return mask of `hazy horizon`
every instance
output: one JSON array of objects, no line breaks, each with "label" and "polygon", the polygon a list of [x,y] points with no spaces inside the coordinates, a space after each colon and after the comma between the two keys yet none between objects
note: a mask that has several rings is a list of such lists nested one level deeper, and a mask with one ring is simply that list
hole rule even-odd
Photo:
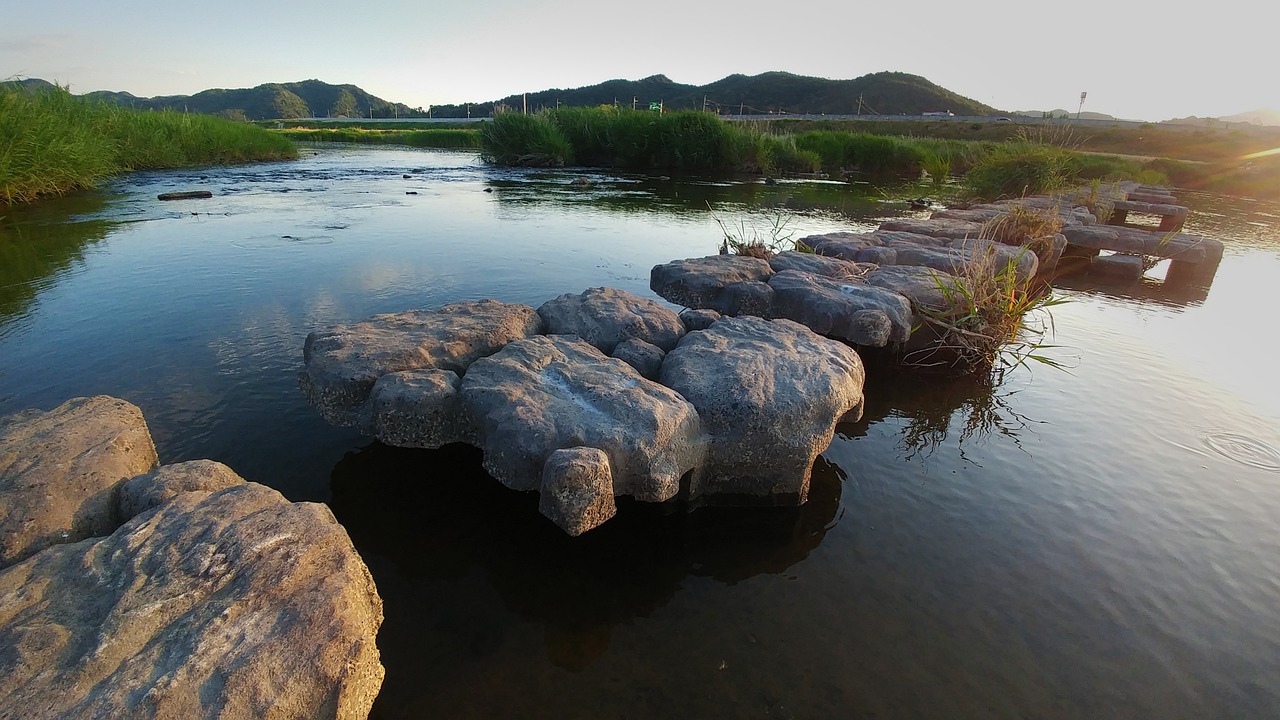
[{"label": "hazy horizon", "polygon": [[[1002,110],[1077,110],[1080,92],[1089,92],[1083,109],[1138,120],[1229,116],[1264,108],[1280,109],[1280,87],[1247,78],[1250,69],[1269,67],[1268,30],[1262,22],[1235,26],[1246,7],[1242,0],[1230,0],[1200,14],[1157,12],[1087,0],[1072,6],[1070,13],[1039,7],[1011,9],[991,0],[958,6],[931,0],[913,4],[910,14],[888,8],[859,8],[801,0],[769,14],[734,6],[653,1],[621,15],[580,0],[553,3],[524,0],[495,0],[480,6],[391,3],[369,8],[314,3],[298,10],[242,0],[224,0],[215,14],[198,9],[182,13],[170,5],[144,1],[123,7],[71,0],[13,7],[0,34],[0,77],[36,77],[69,85],[73,92],[122,91],[145,97],[311,79],[358,86],[379,97],[414,107],[492,100],[524,92],[592,85],[611,79],[638,79],[661,73],[682,84],[704,85],[735,73],[752,75],[775,70],[843,80],[885,70],[914,73],[957,93]],[[1196,52],[1177,52],[1176,43],[1187,42]]]}]

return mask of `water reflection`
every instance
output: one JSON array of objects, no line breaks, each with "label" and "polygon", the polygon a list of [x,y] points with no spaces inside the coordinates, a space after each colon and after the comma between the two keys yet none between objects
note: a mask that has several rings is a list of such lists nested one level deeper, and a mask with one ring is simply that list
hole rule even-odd
[{"label": "water reflection", "polygon": [[[615,213],[704,217],[707,208],[739,208],[836,217],[864,222],[871,217],[894,216],[911,212],[905,203],[886,201],[890,197],[905,197],[916,191],[917,185],[898,182],[886,188],[843,182],[782,182],[767,184],[757,179],[727,179],[711,181],[698,177],[659,177],[570,170],[565,171],[491,172],[485,186],[502,205],[537,205],[580,210],[588,207]],[[573,180],[583,178],[588,184],[574,185]],[[867,223],[867,230],[875,226]]]},{"label": "water reflection", "polygon": [[[546,654],[558,667],[581,671],[607,651],[612,627],[655,612],[669,601],[687,577],[707,577],[729,586],[761,574],[783,574],[813,551],[839,518],[842,471],[820,459],[814,471],[809,502],[798,508],[701,508],[689,514],[678,502],[657,506],[622,500],[616,518],[580,538],[570,538],[537,513],[537,494],[509,491],[483,470],[480,450],[459,444],[432,451],[396,448],[374,443],[345,456],[333,469],[331,508],[371,565],[390,620],[432,601],[421,590],[438,580],[456,586],[479,569],[511,615],[544,628]],[[423,644],[403,625],[396,636],[382,638],[388,685],[416,682]],[[467,641],[452,643],[477,656],[486,654],[503,641],[482,629],[502,626],[500,617],[466,617]],[[439,631],[419,619],[408,624],[429,635]]]},{"label": "water reflection", "polygon": [[899,447],[905,460],[926,460],[946,442],[955,441],[961,460],[973,462],[966,454],[966,444],[999,435],[1021,449],[1021,436],[1039,422],[1016,409],[1012,398],[1020,391],[1010,382],[1001,382],[991,373],[979,373],[956,377],[915,373],[897,367],[875,363],[869,373],[863,417],[857,422],[838,425],[837,432],[846,437],[866,436],[869,426],[884,422],[896,422],[901,425]]},{"label": "water reflection", "polygon": [[82,258],[86,245],[105,238],[114,225],[106,220],[77,220],[78,217],[101,212],[108,202],[108,197],[100,193],[83,193],[69,197],[49,200],[31,205],[5,208],[0,218],[0,327],[26,312],[35,298],[55,277]]}]

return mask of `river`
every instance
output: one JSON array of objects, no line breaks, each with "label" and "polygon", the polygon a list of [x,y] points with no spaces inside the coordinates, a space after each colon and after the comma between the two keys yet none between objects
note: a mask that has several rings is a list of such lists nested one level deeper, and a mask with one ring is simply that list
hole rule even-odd
[{"label": "river", "polygon": [[[921,214],[889,199],[914,190],[829,182],[734,182],[590,172],[587,189],[568,184],[578,171],[498,171],[468,153],[332,146],[308,148],[299,162],[129,175],[96,192],[6,211],[0,222],[0,415],[94,393],[121,396],[143,408],[163,463],[211,457],[295,500],[328,502],[373,572],[387,615],[378,640],[388,675],[372,716],[382,718],[1254,717],[1280,717],[1280,389],[1268,292],[1280,285],[1280,205],[1181,192],[1192,211],[1186,230],[1223,239],[1227,254],[1208,293],[1170,293],[1155,278],[1121,291],[1065,279],[1054,292],[1070,302],[1053,308],[1054,356],[1070,369],[1019,368],[999,380],[933,379],[877,368],[868,377],[866,418],[839,434],[815,469],[810,502],[800,509],[704,508],[688,516],[623,502],[616,519],[578,539],[569,538],[536,513],[536,498],[506,490],[484,474],[476,451],[391,449],[321,421],[296,388],[303,341],[309,331],[379,313],[487,297],[535,305],[560,294],[606,284],[648,296],[648,270],[659,262],[714,253],[722,237],[716,220],[763,229],[781,216],[795,235],[872,228],[883,218]],[[158,192],[211,189],[213,199],[161,203]]]}]

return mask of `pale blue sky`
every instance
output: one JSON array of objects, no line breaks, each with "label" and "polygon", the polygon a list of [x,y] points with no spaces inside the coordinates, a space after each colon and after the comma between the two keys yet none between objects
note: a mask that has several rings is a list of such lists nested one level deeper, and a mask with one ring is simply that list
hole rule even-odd
[{"label": "pale blue sky", "polygon": [[1137,119],[1227,115],[1263,107],[1280,108],[1280,86],[1270,74],[1275,67],[1273,25],[1243,0],[1224,0],[1179,13],[1181,5],[1089,0],[1068,3],[922,0],[862,7],[857,3],[802,0],[765,3],[656,0],[624,3],[512,0],[359,3],[223,0],[206,3],[142,1],[12,0],[0,15],[0,76],[39,77],[70,85],[74,93],[108,88],[148,96],[317,78],[332,83],[353,83],[381,97],[413,106],[496,99],[514,93],[664,73],[677,82],[703,84],[736,72],[751,74],[772,70],[843,79],[888,69],[918,74],[959,93],[1005,110],[1076,108],[1081,90],[1090,93],[1084,108]]}]

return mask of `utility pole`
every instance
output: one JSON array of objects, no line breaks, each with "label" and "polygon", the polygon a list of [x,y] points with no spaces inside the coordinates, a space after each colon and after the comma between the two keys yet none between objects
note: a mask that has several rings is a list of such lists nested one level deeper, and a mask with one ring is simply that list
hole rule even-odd
[{"label": "utility pole", "polygon": [[861,111],[863,107],[863,95],[861,92],[858,99],[857,115],[861,115]]},{"label": "utility pole", "polygon": [[527,93],[522,94],[522,114],[527,115]]},{"label": "utility pole", "polygon": [[742,116],[744,113],[744,108],[745,106],[744,102],[740,102],[740,107],[739,116]]},{"label": "utility pole", "polygon": [[704,113],[708,110],[707,109],[708,100],[706,95],[704,95],[704,100],[702,109]]},{"label": "utility pole", "polygon": [[1077,112],[1076,119],[1079,120],[1083,105],[1087,95],[1087,92],[1082,91],[1080,95],[1079,107]]},{"label": "utility pole", "polygon": [[469,120],[471,116],[470,111],[470,106],[469,102],[466,106],[466,116]]},{"label": "utility pole", "polygon": [[632,109],[633,111],[636,109],[637,99],[634,95],[633,98],[632,105]]}]

